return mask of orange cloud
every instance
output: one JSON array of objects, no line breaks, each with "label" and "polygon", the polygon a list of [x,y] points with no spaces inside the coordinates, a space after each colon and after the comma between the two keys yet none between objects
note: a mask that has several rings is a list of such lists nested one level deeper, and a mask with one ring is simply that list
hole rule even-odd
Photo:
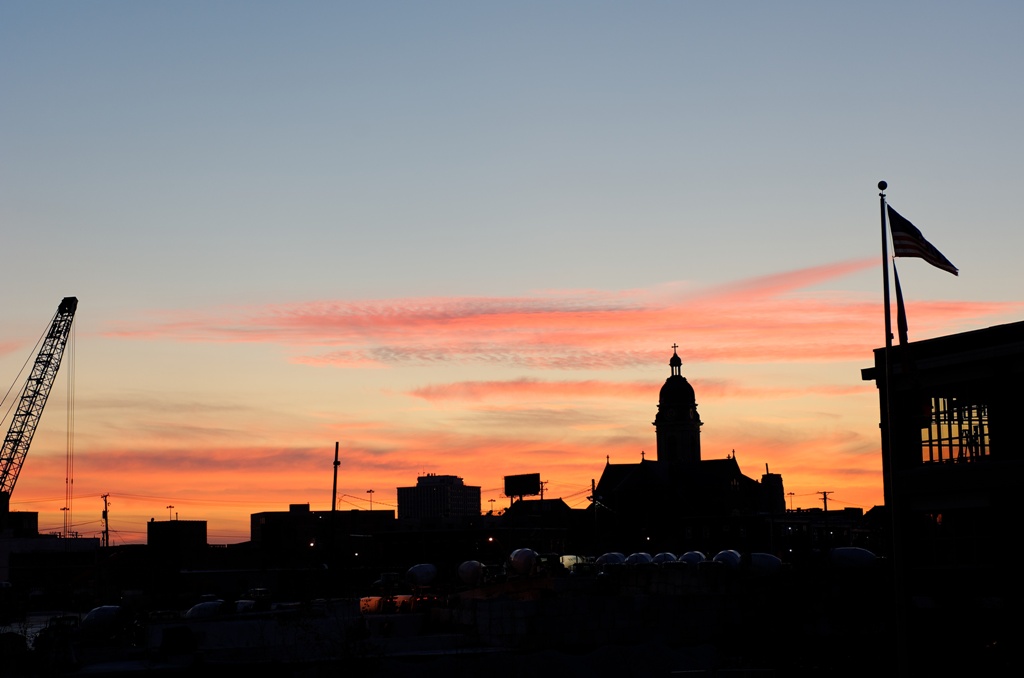
[{"label": "orange cloud", "polygon": [[[599,477],[607,456],[614,464],[640,460],[641,449],[651,458],[656,446],[649,420],[631,422],[617,434],[587,428],[586,414],[577,411],[505,410],[483,411],[480,429],[395,427],[389,421],[363,422],[355,442],[342,444],[339,474],[339,507],[368,509],[367,489],[375,489],[374,508],[395,508],[397,487],[413,485],[417,476],[427,472],[458,475],[484,489],[482,500],[485,510],[493,497],[499,509],[508,501],[500,495],[503,475],[541,471],[551,497],[570,497],[581,507],[591,478]],[[310,503],[314,510],[329,509],[334,446],[310,447],[279,446],[167,447],[140,450],[130,446],[76,453],[75,526],[84,535],[99,531],[100,495],[110,493],[112,524],[118,532],[115,543],[145,541],[145,522],[153,516],[162,521],[170,510],[181,518],[207,520],[212,543],[236,542],[248,539],[248,514],[268,510],[286,510],[290,503]],[[880,500],[880,464],[876,438],[854,432],[800,430],[769,424],[754,427],[739,422],[714,424],[704,435],[704,458],[722,458],[734,449],[745,473],[759,478],[765,463],[784,475],[787,490],[800,494],[797,506],[816,506],[815,491],[839,491],[829,501],[868,507]],[[35,455],[29,462],[32,471],[21,482],[14,503],[16,509],[39,511],[42,527],[60,526],[62,499],[42,488],[62,488],[66,461],[58,455]],[[336,439],[354,434],[348,424],[337,424]]]}]

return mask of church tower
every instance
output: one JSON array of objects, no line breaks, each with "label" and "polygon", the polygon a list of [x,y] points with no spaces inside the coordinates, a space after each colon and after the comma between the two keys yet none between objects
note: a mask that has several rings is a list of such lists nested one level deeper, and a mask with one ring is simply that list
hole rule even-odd
[{"label": "church tower", "polygon": [[657,452],[657,460],[661,462],[678,463],[700,462],[701,458],[700,447],[700,428],[702,424],[699,417],[693,388],[681,374],[682,361],[676,353],[677,345],[673,345],[673,355],[670,360],[671,374],[661,389],[657,415],[653,423],[656,428]]}]

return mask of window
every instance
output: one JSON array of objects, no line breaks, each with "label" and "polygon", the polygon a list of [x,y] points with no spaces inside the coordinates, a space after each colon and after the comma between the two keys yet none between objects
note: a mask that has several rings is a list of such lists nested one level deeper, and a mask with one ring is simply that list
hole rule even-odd
[{"label": "window", "polygon": [[927,463],[934,462],[969,462],[990,455],[988,409],[986,405],[955,398],[934,397],[931,401],[931,413],[927,427],[922,428],[922,460]]}]

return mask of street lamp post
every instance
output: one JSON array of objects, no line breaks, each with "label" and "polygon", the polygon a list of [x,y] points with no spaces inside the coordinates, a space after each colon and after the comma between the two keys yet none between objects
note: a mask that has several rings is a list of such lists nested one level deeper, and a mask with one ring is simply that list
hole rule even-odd
[{"label": "street lamp post", "polygon": [[173,505],[169,505],[165,507],[168,509],[169,513],[169,522],[172,518],[172,516],[171,512],[174,507]]},{"label": "street lamp post", "polygon": [[373,509],[373,495],[375,491],[372,489],[370,489],[366,491],[370,496],[370,511],[374,510]]}]

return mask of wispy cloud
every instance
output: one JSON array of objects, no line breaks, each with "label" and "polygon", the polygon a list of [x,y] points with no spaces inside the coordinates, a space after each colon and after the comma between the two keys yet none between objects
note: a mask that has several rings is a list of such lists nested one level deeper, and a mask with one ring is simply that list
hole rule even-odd
[{"label": "wispy cloud", "polygon": [[0,357],[15,352],[23,347],[23,343],[18,341],[11,340],[9,341],[0,341]]},{"label": "wispy cloud", "polygon": [[[657,388],[657,384],[640,381],[623,382],[596,380],[562,381],[547,381],[531,377],[504,381],[468,381],[429,385],[408,391],[407,395],[432,402],[451,401],[482,401],[505,400],[520,401],[524,398],[537,400],[610,398],[617,400],[633,398],[649,401]],[[821,396],[844,396],[873,390],[873,384],[839,385],[816,384],[803,387],[755,387],[729,380],[703,380],[690,380],[703,397],[721,398],[774,399],[812,395]]]},{"label": "wispy cloud", "polygon": [[[643,350],[655,338],[681,342],[686,359],[704,362],[751,362],[861,359],[878,341],[878,300],[841,293],[813,291],[808,288],[878,264],[873,260],[855,260],[753,278],[699,291],[673,283],[646,290],[548,292],[520,298],[414,298],[367,301],[323,301],[261,307],[224,308],[203,312],[168,312],[108,330],[107,335],[128,339],[154,339],[199,342],[265,342],[290,347],[294,363],[352,368],[404,365],[484,364],[530,369],[616,369],[646,364],[662,358],[664,350]],[[963,320],[1004,314],[1021,309],[1021,303],[917,302],[913,306],[915,328],[926,330]]]},{"label": "wispy cloud", "polygon": [[408,395],[429,401],[460,400],[476,401],[502,399],[520,399],[524,396],[532,398],[569,398],[573,399],[603,397],[619,398],[633,396],[650,398],[653,384],[645,382],[614,382],[594,380],[572,381],[544,381],[537,379],[524,378],[515,380],[501,381],[470,381],[426,386],[409,391]]}]

